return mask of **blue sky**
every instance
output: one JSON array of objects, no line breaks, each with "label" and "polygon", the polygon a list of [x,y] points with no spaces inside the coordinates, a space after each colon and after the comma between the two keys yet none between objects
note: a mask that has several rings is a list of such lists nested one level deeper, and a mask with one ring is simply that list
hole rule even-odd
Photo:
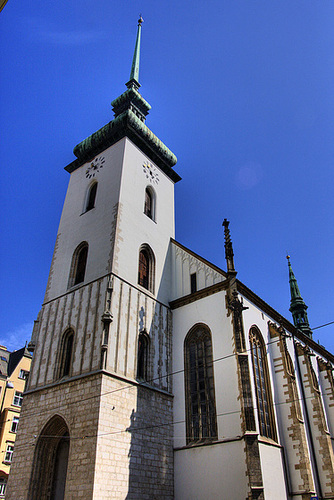
[{"label": "blue sky", "polygon": [[[288,250],[302,295],[309,308],[309,319],[312,327],[333,321],[333,266],[334,242],[333,229],[334,96],[333,89],[334,67],[334,1],[266,0],[151,1],[75,0],[17,2],[9,0],[0,15],[2,41],[0,49],[1,83],[0,147],[2,216],[1,221],[1,253],[2,305],[0,343],[11,349],[20,348],[30,337],[32,325],[42,304],[58,225],[69,176],[62,168],[74,159],[72,151],[75,145],[113,118],[110,102],[124,91],[129,75],[139,12],[144,17],[140,73],[141,94],[153,106],[146,123],[178,157],[177,171],[183,179],[176,187],[176,239],[225,270],[222,219],[229,218],[239,279],[290,320],[288,274],[285,256]],[[334,352],[334,325],[314,331],[314,339]]]}]

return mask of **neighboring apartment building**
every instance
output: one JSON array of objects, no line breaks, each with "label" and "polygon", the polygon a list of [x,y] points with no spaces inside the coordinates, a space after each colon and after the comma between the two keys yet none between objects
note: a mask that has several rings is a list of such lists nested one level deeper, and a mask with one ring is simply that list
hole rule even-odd
[{"label": "neighboring apartment building", "polygon": [[25,347],[19,350],[10,353],[5,346],[0,346],[0,391],[1,415],[0,454],[0,498],[4,498],[9,473],[12,459],[23,397],[26,383],[30,370],[32,356]]}]

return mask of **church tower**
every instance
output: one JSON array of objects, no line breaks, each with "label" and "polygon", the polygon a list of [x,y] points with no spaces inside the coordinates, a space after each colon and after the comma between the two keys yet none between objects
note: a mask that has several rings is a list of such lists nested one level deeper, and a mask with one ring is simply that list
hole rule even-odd
[{"label": "church tower", "polygon": [[73,148],[76,159],[65,168],[71,174],[57,236],[44,302],[35,325],[30,345],[34,352],[33,365],[19,423],[24,432],[18,435],[7,498],[14,500],[38,498],[49,499],[92,499],[111,498],[115,491],[121,498],[173,498],[172,403],[170,373],[172,343],[171,332],[171,314],[168,304],[170,265],[170,239],[174,237],[174,185],[180,178],[173,168],[177,158],[153,133],[144,123],[151,107],[139,93],[139,62],[142,19],[140,17],[131,72],[126,91],[112,102],[115,119]]}]

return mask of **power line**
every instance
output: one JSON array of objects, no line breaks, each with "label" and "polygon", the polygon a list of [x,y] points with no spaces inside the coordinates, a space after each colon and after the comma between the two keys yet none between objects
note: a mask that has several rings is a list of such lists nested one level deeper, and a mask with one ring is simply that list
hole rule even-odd
[{"label": "power line", "polygon": [[[61,405],[67,407],[71,405],[97,398],[101,398],[104,396],[112,394],[120,391],[137,388],[139,386],[147,387],[147,384],[151,384],[155,381],[170,377],[184,372],[185,368],[169,373],[165,375],[156,377],[147,381],[141,382],[137,382],[136,385],[130,385],[111,390],[101,394],[90,396],[74,401],[70,401]],[[217,358],[211,362],[213,364],[217,362],[228,359],[232,357],[236,357],[238,353],[233,353]],[[45,410],[43,411],[38,411],[26,414],[24,417],[25,418],[49,412],[49,410]],[[276,340],[263,344],[267,346],[277,342]],[[244,352],[249,352],[252,350],[247,348]],[[154,386],[151,387],[155,388]],[[40,389],[43,390],[43,388]]]},{"label": "power line", "polygon": [[[186,420],[179,420],[160,424],[150,425],[139,427],[128,428],[99,434],[88,435],[75,437],[69,437],[70,440],[75,441],[87,439],[100,438],[111,435],[118,435],[122,434],[126,432],[134,432],[145,431],[157,428],[165,427],[175,425],[182,424],[186,422]],[[303,398],[298,398],[290,401],[285,401],[273,403],[271,404],[275,407],[293,403],[297,401],[301,402]],[[237,410],[216,414],[216,417],[222,417],[231,415],[236,414],[241,414],[242,410]],[[43,439],[45,438],[47,439],[60,438],[63,436],[55,435],[40,435],[39,437]],[[27,448],[25,447],[35,446],[36,442],[35,440],[33,443],[18,445],[15,449]],[[187,439],[193,436],[171,436],[171,439],[178,438],[183,438]],[[304,398],[305,400],[312,399],[315,397],[312,395]],[[21,433],[20,436],[31,436],[31,434],[27,434]],[[254,412],[257,412],[258,410],[257,406],[253,406]],[[37,436],[33,435],[36,440]]]},{"label": "power line", "polygon": [[[91,400],[97,398],[99,398],[125,390],[134,389],[138,387],[138,386],[147,387],[147,384],[151,384],[155,381],[165,379],[169,377],[184,373],[185,368],[169,373],[165,375],[156,377],[147,381],[142,382],[138,382],[134,384],[129,383],[129,385],[108,391],[104,393],[91,396],[84,397],[80,399],[73,401],[65,402],[57,407],[59,409],[63,407],[67,408],[72,405]],[[233,353],[217,358],[212,361],[212,364],[221,361],[234,357],[238,356],[238,353]],[[44,409],[46,410],[37,411],[29,413],[24,415],[24,418],[29,418],[36,415],[40,415],[45,413],[49,413],[50,409]],[[268,346],[272,344],[277,343],[277,339],[264,343],[264,346]],[[250,348],[242,352],[251,352],[251,348]],[[153,390],[156,387],[152,386]],[[43,388],[40,389],[43,390]]]},{"label": "power line", "polygon": [[314,330],[322,328],[329,325],[334,324],[334,321],[332,321],[330,322],[325,324],[312,328],[312,330]]}]

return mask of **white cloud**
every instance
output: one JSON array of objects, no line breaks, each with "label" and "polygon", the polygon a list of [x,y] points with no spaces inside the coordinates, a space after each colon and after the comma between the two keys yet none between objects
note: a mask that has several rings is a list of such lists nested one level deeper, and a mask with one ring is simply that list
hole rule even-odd
[{"label": "white cloud", "polygon": [[4,334],[0,335],[0,344],[6,347],[10,351],[17,350],[25,346],[26,341],[29,341],[31,337],[33,326],[33,322],[29,322],[19,326],[8,332]]}]

